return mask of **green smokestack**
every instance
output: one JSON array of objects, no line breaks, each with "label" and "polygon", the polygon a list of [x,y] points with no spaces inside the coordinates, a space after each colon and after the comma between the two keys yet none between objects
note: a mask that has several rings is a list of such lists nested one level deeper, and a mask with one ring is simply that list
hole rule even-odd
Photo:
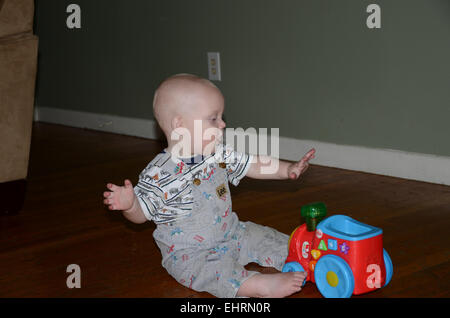
[{"label": "green smokestack", "polygon": [[326,205],[322,202],[314,202],[316,203],[312,203],[302,206],[301,209],[301,216],[306,220],[307,230],[308,231],[315,231],[316,229],[317,224],[326,216],[326,210],[327,212]]}]

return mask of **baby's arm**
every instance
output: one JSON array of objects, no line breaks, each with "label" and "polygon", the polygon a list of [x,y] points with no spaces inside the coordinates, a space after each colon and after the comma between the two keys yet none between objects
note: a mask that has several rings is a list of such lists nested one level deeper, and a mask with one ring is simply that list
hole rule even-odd
[{"label": "baby's arm", "polygon": [[122,210],[122,214],[130,221],[134,223],[140,224],[146,222],[147,220],[142,210],[137,197],[135,193],[131,183],[128,179],[124,181],[124,186],[119,186],[109,183],[108,182],[107,187],[110,191],[105,191],[103,195],[104,195],[104,204],[106,204],[110,210]]},{"label": "baby's arm", "polygon": [[[258,179],[281,179],[279,180],[288,179],[298,179],[300,175],[306,171],[309,165],[309,161],[315,157],[315,149],[311,149],[302,159],[297,162],[292,163],[287,161],[280,160],[272,157],[264,156],[255,156],[255,162],[251,163],[251,165],[246,175],[251,178]],[[264,167],[267,172],[267,169],[271,165],[276,167],[278,163],[278,169],[277,169],[271,173],[264,173]]]}]

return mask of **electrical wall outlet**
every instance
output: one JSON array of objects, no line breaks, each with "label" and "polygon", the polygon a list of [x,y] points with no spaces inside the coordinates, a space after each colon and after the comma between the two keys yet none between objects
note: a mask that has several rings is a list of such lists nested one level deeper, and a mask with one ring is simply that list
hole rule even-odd
[{"label": "electrical wall outlet", "polygon": [[208,63],[208,74],[209,80],[221,81],[221,76],[220,57],[220,53],[218,52],[209,52],[207,53]]}]

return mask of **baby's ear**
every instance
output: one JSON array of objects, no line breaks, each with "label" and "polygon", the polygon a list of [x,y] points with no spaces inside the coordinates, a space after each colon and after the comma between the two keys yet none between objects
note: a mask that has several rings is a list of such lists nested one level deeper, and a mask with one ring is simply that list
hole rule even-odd
[{"label": "baby's ear", "polygon": [[178,128],[182,127],[183,122],[181,116],[178,115],[174,117],[171,122],[171,126],[172,130],[174,130]]}]

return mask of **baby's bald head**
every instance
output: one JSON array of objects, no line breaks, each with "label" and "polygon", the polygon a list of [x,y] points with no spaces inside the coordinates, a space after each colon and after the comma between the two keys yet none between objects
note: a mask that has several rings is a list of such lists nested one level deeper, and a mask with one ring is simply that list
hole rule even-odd
[{"label": "baby's bald head", "polygon": [[205,102],[208,98],[218,99],[224,99],[220,91],[214,84],[207,80],[194,75],[186,74],[177,74],[163,81],[157,89],[154,96],[153,103],[153,108],[155,117],[167,137],[173,129],[172,120],[176,117],[185,118],[194,114],[199,110],[199,107],[205,107]]}]

